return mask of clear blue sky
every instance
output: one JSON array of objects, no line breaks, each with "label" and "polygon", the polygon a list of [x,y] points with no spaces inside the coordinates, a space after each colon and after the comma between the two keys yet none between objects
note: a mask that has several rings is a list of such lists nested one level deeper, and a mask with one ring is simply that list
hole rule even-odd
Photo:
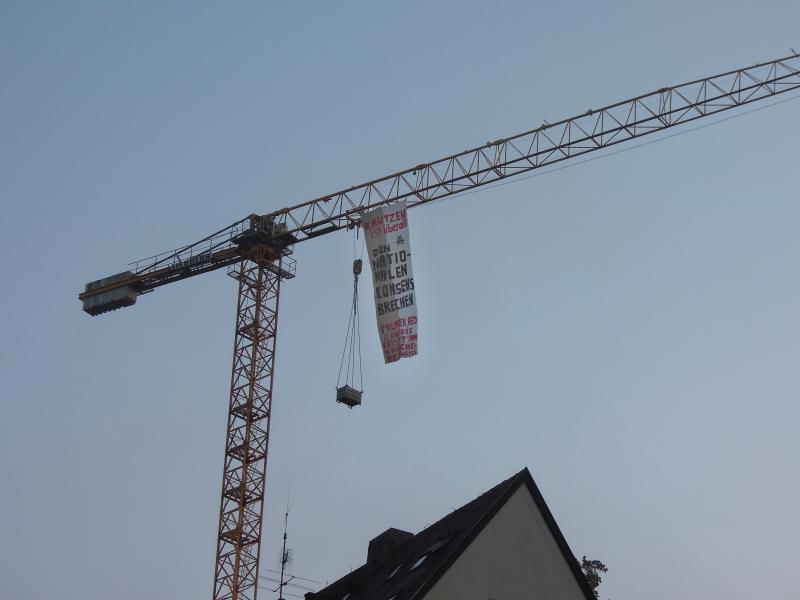
[{"label": "clear blue sky", "polygon": [[[90,319],[75,297],[87,281],[124,270],[127,262],[192,241],[252,212],[267,212],[471,146],[670,84],[781,56],[800,46],[798,2],[546,3],[520,2],[287,3],[267,2],[37,2],[4,0],[0,5],[0,275],[2,406],[0,414],[0,595],[7,598],[77,600],[209,597],[211,588],[235,299],[234,283],[219,272],[160,289],[130,309]],[[420,355],[395,365],[383,366],[368,293],[362,294],[365,404],[352,412],[333,401],[351,287],[352,240],[346,232],[298,246],[298,277],[285,286],[282,300],[263,566],[276,567],[285,499],[291,482],[290,542],[296,574],[325,582],[364,562],[368,540],[390,526],[417,531],[527,464],[574,551],[608,563],[602,597],[659,600],[790,598],[800,596],[795,555],[800,501],[800,315],[800,205],[796,202],[800,99],[602,160],[410,212],[420,319]]]}]

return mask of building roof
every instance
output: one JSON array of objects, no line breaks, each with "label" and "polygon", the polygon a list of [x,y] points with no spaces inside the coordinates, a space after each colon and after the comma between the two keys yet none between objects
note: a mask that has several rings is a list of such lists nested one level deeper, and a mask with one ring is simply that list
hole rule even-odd
[{"label": "building roof", "polygon": [[391,528],[372,541],[367,563],[318,592],[305,594],[306,600],[391,600],[416,600],[422,598],[477,536],[512,495],[523,485],[528,488],[557,545],[587,600],[595,598],[577,562],[527,468],[519,472],[415,535]]}]

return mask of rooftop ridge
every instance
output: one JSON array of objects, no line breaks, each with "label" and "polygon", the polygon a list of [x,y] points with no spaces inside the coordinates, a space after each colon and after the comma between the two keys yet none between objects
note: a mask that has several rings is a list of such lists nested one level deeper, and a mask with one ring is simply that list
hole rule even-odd
[{"label": "rooftop ridge", "polygon": [[306,600],[339,600],[349,593],[348,600],[363,600],[392,597],[401,600],[411,598],[439,569],[449,558],[460,553],[469,537],[476,529],[480,530],[497,509],[531,474],[526,468],[501,482],[420,531],[377,564],[366,563],[318,592],[306,594]]}]

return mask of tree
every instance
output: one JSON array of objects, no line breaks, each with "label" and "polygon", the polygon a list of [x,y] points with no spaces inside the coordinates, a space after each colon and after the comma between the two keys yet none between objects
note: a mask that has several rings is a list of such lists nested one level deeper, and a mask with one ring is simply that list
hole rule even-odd
[{"label": "tree", "polygon": [[599,598],[598,588],[602,580],[600,573],[607,573],[608,570],[604,563],[598,560],[590,560],[584,555],[581,561],[581,568],[590,587],[594,594],[595,598]]}]

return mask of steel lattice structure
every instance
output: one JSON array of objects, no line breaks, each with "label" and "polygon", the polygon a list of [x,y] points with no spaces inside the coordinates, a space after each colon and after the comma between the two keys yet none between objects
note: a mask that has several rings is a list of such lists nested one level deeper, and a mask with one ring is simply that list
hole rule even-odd
[{"label": "steel lattice structure", "polygon": [[423,204],[625,142],[773,96],[800,88],[800,55],[795,55],[662,89],[549,124],[545,122],[539,127],[510,137],[488,142],[484,145],[319,198],[271,214],[301,241],[344,227],[353,227],[365,210],[407,198],[409,207]]},{"label": "steel lattice structure", "polygon": [[328,195],[264,215],[253,214],[197,242],[132,263],[129,270],[88,284],[79,297],[87,314],[96,315],[134,304],[138,296],[170,283],[228,266],[239,283],[233,362],[214,582],[214,600],[252,600],[256,597],[262,521],[264,505],[280,281],[295,276],[295,265],[290,255],[293,244],[346,228],[357,227],[365,211],[404,199],[414,207],[604,149],[758,101],[800,89],[800,54],[789,56],[662,89],[538,127]]},{"label": "steel lattice structure", "polygon": [[228,418],[220,509],[213,597],[220,600],[243,599],[252,600],[256,597],[268,450],[281,273],[281,257],[272,263],[273,269],[267,269],[265,264],[243,259],[228,272],[239,284]]}]

